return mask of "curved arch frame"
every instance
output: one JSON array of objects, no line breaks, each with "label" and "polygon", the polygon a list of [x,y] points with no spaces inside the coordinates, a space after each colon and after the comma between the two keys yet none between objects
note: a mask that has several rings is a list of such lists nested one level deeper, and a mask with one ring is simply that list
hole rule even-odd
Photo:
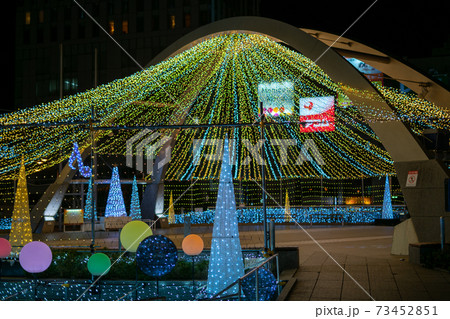
[{"label": "curved arch frame", "polygon": [[356,58],[368,64],[409,88],[420,96],[437,105],[450,109],[450,91],[435,81],[404,62],[379,50],[349,38],[341,37],[337,35],[326,32],[304,28],[300,29],[327,45],[333,44],[333,49],[342,56]]},{"label": "curved arch frame", "polygon": [[[384,101],[372,84],[339,54],[321,41],[307,33],[289,24],[271,19],[259,17],[237,17],[217,21],[199,28],[177,40],[161,52],[150,62],[148,66],[154,65],[194,46],[200,42],[220,34],[239,33],[255,33],[267,36],[275,40],[286,43],[313,61],[327,73],[334,81],[346,84],[354,88],[377,94],[381,97],[379,101],[369,100],[355,95],[349,96],[354,102],[364,104],[371,104],[389,114],[393,112],[391,107]],[[399,121],[375,122],[368,118],[371,127],[395,162],[428,160],[427,156],[417,141],[408,129]]]},{"label": "curved arch frame", "polygon": [[[439,241],[439,216],[450,216],[445,210],[444,203],[444,180],[450,176],[447,171],[438,160],[429,159],[425,152],[408,128],[401,121],[374,122],[367,115],[363,114],[369,121],[371,127],[393,159],[398,178],[401,184],[403,194],[408,206],[414,227],[408,228],[417,234],[418,241]],[[377,94],[381,98],[376,101],[353,95],[349,96],[351,100],[357,104],[370,104],[387,113],[393,113],[392,109],[370,82],[352,66],[346,60],[343,56],[315,36],[288,24],[267,18],[257,17],[237,17],[217,21],[199,28],[184,36],[166,48],[150,61],[149,66],[154,65],[189,48],[206,39],[221,34],[238,33],[254,33],[263,35],[287,44],[313,61],[329,75],[334,81],[343,83],[357,89]],[[437,101],[448,100],[450,93],[445,90],[423,75],[397,61],[395,67],[387,68],[379,64],[394,60],[369,47],[369,53],[362,51],[367,54],[378,55],[378,64],[370,62],[371,65],[395,78],[400,74],[412,75],[415,79],[433,84],[434,93],[428,96]],[[163,201],[164,191],[159,182],[164,179],[164,170],[156,172],[157,177],[146,190],[142,204],[143,212],[150,209],[150,214],[163,213]],[[408,242],[404,240],[410,234],[400,233],[404,230],[397,232],[393,239],[395,247],[402,246],[400,249],[403,254],[408,254]],[[405,186],[409,170],[419,170],[419,175],[416,188],[409,188]],[[418,85],[414,88],[422,91],[422,86]],[[450,225],[446,225],[447,231],[450,232]],[[342,39],[334,35],[334,40]]]}]

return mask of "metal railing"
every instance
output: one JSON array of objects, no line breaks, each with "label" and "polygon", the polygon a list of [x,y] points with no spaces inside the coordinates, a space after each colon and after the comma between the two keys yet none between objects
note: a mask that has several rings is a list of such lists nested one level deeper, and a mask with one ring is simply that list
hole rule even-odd
[{"label": "metal railing", "polygon": [[[217,293],[215,293],[212,297],[208,298],[200,299],[201,300],[217,300],[230,299],[237,298],[240,302],[242,299],[242,283],[244,280],[255,272],[256,272],[255,279],[255,301],[259,301],[259,289],[258,270],[274,259],[275,259],[276,263],[276,271],[277,277],[276,275],[277,290],[279,295],[280,291],[279,266],[278,255],[279,254],[275,254],[268,258],[258,266],[254,268],[243,276],[239,278],[228,286]],[[238,293],[221,296],[225,292],[238,285]]]}]

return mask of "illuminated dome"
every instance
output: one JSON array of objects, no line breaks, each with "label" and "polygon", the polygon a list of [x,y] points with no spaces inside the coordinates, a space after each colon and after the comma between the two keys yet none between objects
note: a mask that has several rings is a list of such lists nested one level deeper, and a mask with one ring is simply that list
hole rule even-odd
[{"label": "illuminated dome", "polygon": [[[367,117],[360,116],[364,111],[374,121],[393,120],[371,105],[354,105],[347,97],[348,93],[370,96],[368,92],[359,92],[346,85],[334,82],[314,63],[301,54],[262,35],[234,33],[212,37],[165,61],[130,76],[63,99],[0,116],[0,124],[7,125],[2,129],[0,167],[0,180],[8,180],[17,176],[21,156],[24,155],[28,174],[39,171],[65,160],[70,156],[75,141],[83,150],[91,144],[89,124],[92,105],[95,109],[97,152],[101,155],[112,154],[126,156],[128,140],[133,139],[134,145],[144,141],[149,135],[136,136],[142,129],[157,130],[160,134],[152,140],[153,144],[169,139],[174,140],[171,157],[164,178],[169,180],[218,179],[221,161],[209,160],[216,150],[205,141],[227,138],[233,140],[232,151],[234,155],[233,178],[241,180],[261,179],[261,171],[256,154],[261,149],[257,142],[260,138],[258,85],[287,83],[292,97],[292,109],[285,112],[275,108],[267,109],[267,123],[264,135],[266,142],[267,180],[277,180],[283,178],[324,178],[339,179],[394,174],[393,161],[368,124]],[[416,96],[402,94],[390,88],[377,86],[379,92],[395,111],[396,119],[408,123],[414,133],[420,134],[425,128],[448,128],[448,115],[440,108]],[[331,97],[334,110],[334,121],[332,130],[306,132],[300,128],[302,99]],[[162,147],[155,147],[152,152],[157,154]],[[276,95],[271,97],[275,101],[282,97]],[[39,127],[31,125],[37,123],[47,124]],[[282,142],[290,140],[286,147]]]}]

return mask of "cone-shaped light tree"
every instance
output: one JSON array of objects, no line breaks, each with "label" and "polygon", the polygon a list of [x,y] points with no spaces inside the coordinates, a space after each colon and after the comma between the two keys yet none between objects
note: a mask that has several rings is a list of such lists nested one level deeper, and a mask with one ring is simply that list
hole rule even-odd
[{"label": "cone-shaped light tree", "polygon": [[93,199],[93,190],[92,175],[90,178],[87,195],[86,196],[86,200],[84,210],[84,219],[91,220],[92,218],[92,209],[94,209],[94,218],[96,221],[97,217],[97,213],[96,206]]},{"label": "cone-shaped light tree", "polygon": [[114,167],[113,169],[109,192],[105,212],[105,217],[118,217],[127,216],[121,185],[118,168]]},{"label": "cone-shaped light tree", "polygon": [[[212,295],[219,292],[235,281],[244,274],[243,259],[239,236],[237,215],[229,152],[228,139],[225,140],[220,176],[215,214],[211,246],[210,260],[209,264],[206,293]],[[225,292],[225,294],[237,293],[238,286],[237,285]]]},{"label": "cone-shaped light tree", "polygon": [[138,220],[142,218],[141,212],[139,199],[139,195],[136,177],[134,176],[132,187],[131,201],[130,208],[130,215],[132,218],[132,220]]},{"label": "cone-shaped light tree", "polygon": [[288,191],[286,190],[285,207],[285,214],[284,218],[285,222],[290,222],[292,220],[291,215],[290,208],[290,204],[288,195]]},{"label": "cone-shaped light tree", "polygon": [[12,247],[12,254],[18,254],[23,246],[32,241],[32,232],[30,218],[29,202],[26,178],[25,166],[23,157],[22,157],[15,197],[9,240]]},{"label": "cone-shaped light tree", "polygon": [[389,179],[389,178],[386,174],[385,186],[383,203],[382,212],[382,219],[392,219],[394,218],[393,213],[391,198],[390,188]]},{"label": "cone-shaped light tree", "polygon": [[171,191],[170,195],[168,213],[168,222],[171,224],[175,224],[175,214],[173,204],[173,196]]}]

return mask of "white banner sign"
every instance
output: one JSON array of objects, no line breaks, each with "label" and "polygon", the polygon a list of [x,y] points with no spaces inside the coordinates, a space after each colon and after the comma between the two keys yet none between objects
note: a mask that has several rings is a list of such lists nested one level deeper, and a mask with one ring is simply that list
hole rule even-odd
[{"label": "white banner sign", "polygon": [[294,86],[292,82],[287,81],[283,82],[262,83],[258,84],[258,96],[259,102],[263,103],[264,114],[274,116],[282,116],[291,115],[294,108]]}]

